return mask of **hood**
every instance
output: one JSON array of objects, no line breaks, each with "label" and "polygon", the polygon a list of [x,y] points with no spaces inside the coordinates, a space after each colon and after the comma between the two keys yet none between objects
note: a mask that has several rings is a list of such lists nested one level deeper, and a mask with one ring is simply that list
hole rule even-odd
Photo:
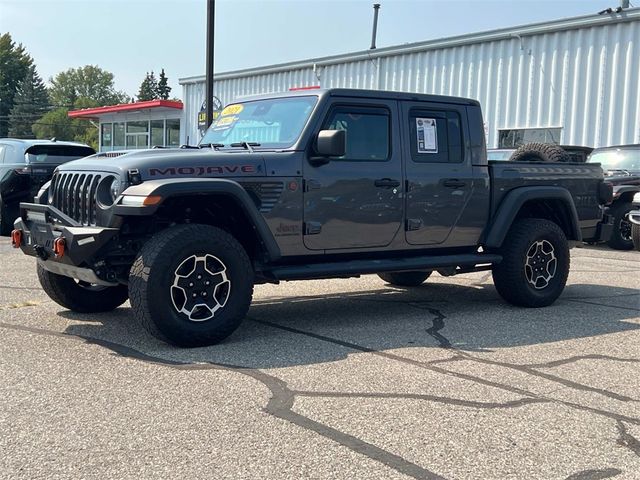
[{"label": "hood", "polygon": [[640,171],[634,170],[609,170],[605,172],[605,181],[615,186],[620,185],[640,185]]},{"label": "hood", "polygon": [[177,177],[220,177],[265,176],[265,164],[263,155],[259,152],[252,153],[244,151],[233,152],[225,151],[219,151],[207,149],[161,149],[137,150],[124,153],[117,152],[95,155],[61,165],[58,170],[62,172],[67,171],[85,171],[108,172],[123,177],[130,170],[137,169],[143,180]]}]

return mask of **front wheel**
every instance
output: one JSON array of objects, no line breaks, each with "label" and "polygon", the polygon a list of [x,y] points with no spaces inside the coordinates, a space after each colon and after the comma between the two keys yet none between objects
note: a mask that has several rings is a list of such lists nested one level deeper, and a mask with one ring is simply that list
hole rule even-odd
[{"label": "front wheel", "polygon": [[640,225],[633,223],[631,224],[632,234],[632,238],[634,246],[637,251],[640,251]]},{"label": "front wheel", "polygon": [[183,347],[191,347],[211,345],[222,341],[238,327],[247,313],[253,293],[254,273],[249,257],[238,241],[228,233],[216,227],[192,224],[173,227],[159,233],[144,245],[131,268],[129,280],[129,297],[135,316],[150,333],[161,340]]},{"label": "front wheel", "polygon": [[564,233],[558,225],[545,219],[524,219],[514,222],[501,249],[503,257],[502,262],[493,267],[492,273],[495,286],[499,294],[508,302],[518,306],[531,307],[541,307],[550,305],[557,299],[564,289],[568,275],[570,262],[568,243]]},{"label": "front wheel", "polygon": [[95,313],[112,311],[127,301],[128,297],[128,291],[126,285],[110,286],[93,285],[45,270],[42,266],[37,264],[37,274],[41,285],[46,294],[56,303],[72,311],[82,313]]}]

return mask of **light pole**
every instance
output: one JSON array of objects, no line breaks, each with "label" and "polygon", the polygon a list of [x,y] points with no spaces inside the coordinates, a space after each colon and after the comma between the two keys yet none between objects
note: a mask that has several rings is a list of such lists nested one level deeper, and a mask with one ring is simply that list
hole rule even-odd
[{"label": "light pole", "polygon": [[214,60],[214,42],[215,20],[215,0],[207,0],[207,21],[206,44],[206,78],[205,85],[206,91],[205,95],[206,107],[206,117],[207,127],[213,122],[213,104]]}]

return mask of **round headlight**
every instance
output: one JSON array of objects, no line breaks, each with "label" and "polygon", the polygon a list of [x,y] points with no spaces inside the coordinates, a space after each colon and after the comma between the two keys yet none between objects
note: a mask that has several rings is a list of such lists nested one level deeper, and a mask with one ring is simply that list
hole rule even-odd
[{"label": "round headlight", "polygon": [[121,183],[119,179],[115,178],[112,182],[110,186],[110,193],[112,204],[116,200],[121,191]]}]

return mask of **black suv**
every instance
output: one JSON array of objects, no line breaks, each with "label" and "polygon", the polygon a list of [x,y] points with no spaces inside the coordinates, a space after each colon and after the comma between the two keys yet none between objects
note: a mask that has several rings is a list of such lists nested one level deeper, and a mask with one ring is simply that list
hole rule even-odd
[{"label": "black suv", "polygon": [[136,151],[109,158],[92,157],[62,165],[34,203],[23,203],[13,234],[13,244],[37,259],[38,278],[47,294],[62,306],[80,312],[108,311],[130,299],[135,316],[156,337],[184,346],[206,345],[221,341],[237,328],[249,309],[254,283],[355,276],[374,272],[391,285],[418,286],[435,271],[444,275],[491,270],[499,295],[517,306],[536,307],[551,305],[562,292],[569,272],[569,247],[584,240],[596,240],[609,233],[601,222],[604,204],[611,200],[611,186],[604,184],[602,168],[595,164],[516,162],[487,162],[483,121],[478,102],[466,99],[395,92],[336,89],[310,92],[293,92],[247,99],[225,107],[197,147]]},{"label": "black suv", "polygon": [[607,147],[595,149],[589,157],[588,162],[601,164],[605,174],[605,180],[613,186],[613,201],[606,211],[613,219],[614,227],[607,243],[610,247],[620,250],[633,250],[632,225],[628,217],[629,213],[633,208],[632,203],[634,195],[640,191],[640,144]]},{"label": "black suv", "polygon": [[62,163],[95,154],[95,150],[86,145],[68,142],[44,140],[24,140],[5,138],[0,140],[0,235],[8,235],[11,231],[14,219],[19,216],[19,203],[33,199],[40,187],[50,179],[55,168]]}]

